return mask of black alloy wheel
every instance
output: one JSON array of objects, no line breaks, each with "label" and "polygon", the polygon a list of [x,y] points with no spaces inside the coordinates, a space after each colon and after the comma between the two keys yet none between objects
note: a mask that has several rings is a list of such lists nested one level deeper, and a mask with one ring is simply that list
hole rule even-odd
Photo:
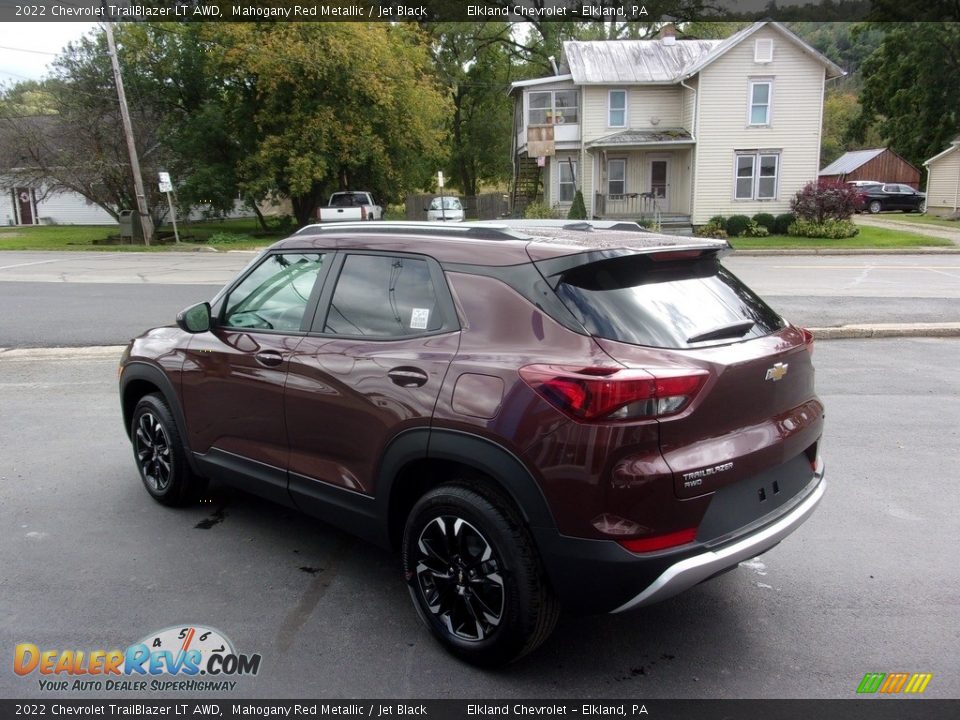
[{"label": "black alloy wheel", "polygon": [[420,590],[430,612],[437,616],[451,634],[466,642],[483,640],[499,626],[503,616],[505,599],[501,563],[490,544],[480,531],[463,518],[450,515],[434,517],[422,530],[417,542],[416,575]]},{"label": "black alloy wheel", "polygon": [[173,474],[173,456],[169,438],[160,421],[152,411],[148,410],[138,415],[133,440],[138,466],[144,481],[154,493],[162,494],[168,490]]},{"label": "black alloy wheel", "polygon": [[188,463],[185,450],[175,421],[164,399],[158,394],[147,394],[137,402],[131,420],[130,433],[136,464],[145,488],[154,499],[163,504],[173,506],[186,504],[203,485],[202,479],[194,475]]},{"label": "black alloy wheel", "polygon": [[457,480],[435,487],[420,498],[408,515],[402,543],[403,569],[414,606],[422,622],[447,650],[464,661],[483,666],[503,665],[524,656],[544,642],[556,624],[560,607],[547,579],[536,546],[512,500],[488,481]]}]

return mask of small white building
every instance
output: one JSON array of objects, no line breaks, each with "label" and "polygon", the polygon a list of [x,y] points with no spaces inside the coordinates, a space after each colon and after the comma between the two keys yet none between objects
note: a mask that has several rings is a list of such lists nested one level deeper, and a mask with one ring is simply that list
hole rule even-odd
[{"label": "small white building", "polygon": [[0,222],[7,225],[65,224],[88,225],[104,225],[115,224],[116,220],[107,212],[80,194],[73,192],[46,193],[44,188],[21,186],[7,178],[0,178]]},{"label": "small white building", "polygon": [[954,217],[960,215],[960,135],[951,142],[951,146],[947,149],[924,162],[928,172],[926,207],[926,213],[946,217]]}]

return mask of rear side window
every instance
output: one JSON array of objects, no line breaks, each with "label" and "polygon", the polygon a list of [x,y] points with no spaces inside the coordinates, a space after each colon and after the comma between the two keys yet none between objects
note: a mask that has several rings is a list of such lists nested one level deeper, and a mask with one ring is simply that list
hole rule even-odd
[{"label": "rear side window", "polygon": [[443,327],[443,318],[428,265],[424,260],[393,256],[349,255],[345,261],[332,297],[323,331],[331,334],[377,338],[403,337],[437,331]]},{"label": "rear side window", "polygon": [[714,259],[695,261],[656,261],[645,255],[634,255],[591,263],[566,272],[557,288],[557,295],[590,333],[599,337],[637,345],[678,349],[728,343],[768,335],[784,327],[784,321],[755,294]]}]

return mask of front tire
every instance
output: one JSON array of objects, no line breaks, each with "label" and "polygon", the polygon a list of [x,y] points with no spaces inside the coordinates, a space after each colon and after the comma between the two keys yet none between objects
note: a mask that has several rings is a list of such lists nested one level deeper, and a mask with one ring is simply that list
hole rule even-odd
[{"label": "front tire", "polygon": [[183,444],[174,419],[164,399],[159,394],[149,394],[140,399],[134,410],[131,422],[131,437],[135,459],[141,478],[147,491],[156,501],[169,506],[179,506],[187,503],[200,482],[190,469]]},{"label": "front tire", "polygon": [[449,652],[466,661],[480,666],[495,666],[514,661],[538,647],[551,634],[559,615],[559,604],[548,585],[533,540],[508,500],[492,490],[468,484],[450,483],[431,490],[418,501],[409,515],[403,538],[403,568],[417,614],[434,636]]}]

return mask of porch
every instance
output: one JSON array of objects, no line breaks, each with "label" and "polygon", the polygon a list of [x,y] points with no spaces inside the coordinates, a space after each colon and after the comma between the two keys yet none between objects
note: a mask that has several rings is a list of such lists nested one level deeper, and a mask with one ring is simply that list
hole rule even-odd
[{"label": "porch", "polygon": [[693,147],[693,140],[679,131],[672,132],[668,140],[663,136],[652,137],[652,133],[629,131],[588,143],[588,151],[593,161],[588,167],[593,171],[585,174],[584,185],[590,189],[591,215],[599,219],[626,219],[639,221],[657,226],[679,226],[686,231],[690,230]]},{"label": "porch", "polygon": [[641,193],[609,194],[598,192],[594,194],[593,207],[593,218],[604,220],[631,220],[648,226],[652,229],[666,233],[685,234],[692,233],[691,216],[687,214],[666,211],[660,206],[656,193],[652,191]]}]

